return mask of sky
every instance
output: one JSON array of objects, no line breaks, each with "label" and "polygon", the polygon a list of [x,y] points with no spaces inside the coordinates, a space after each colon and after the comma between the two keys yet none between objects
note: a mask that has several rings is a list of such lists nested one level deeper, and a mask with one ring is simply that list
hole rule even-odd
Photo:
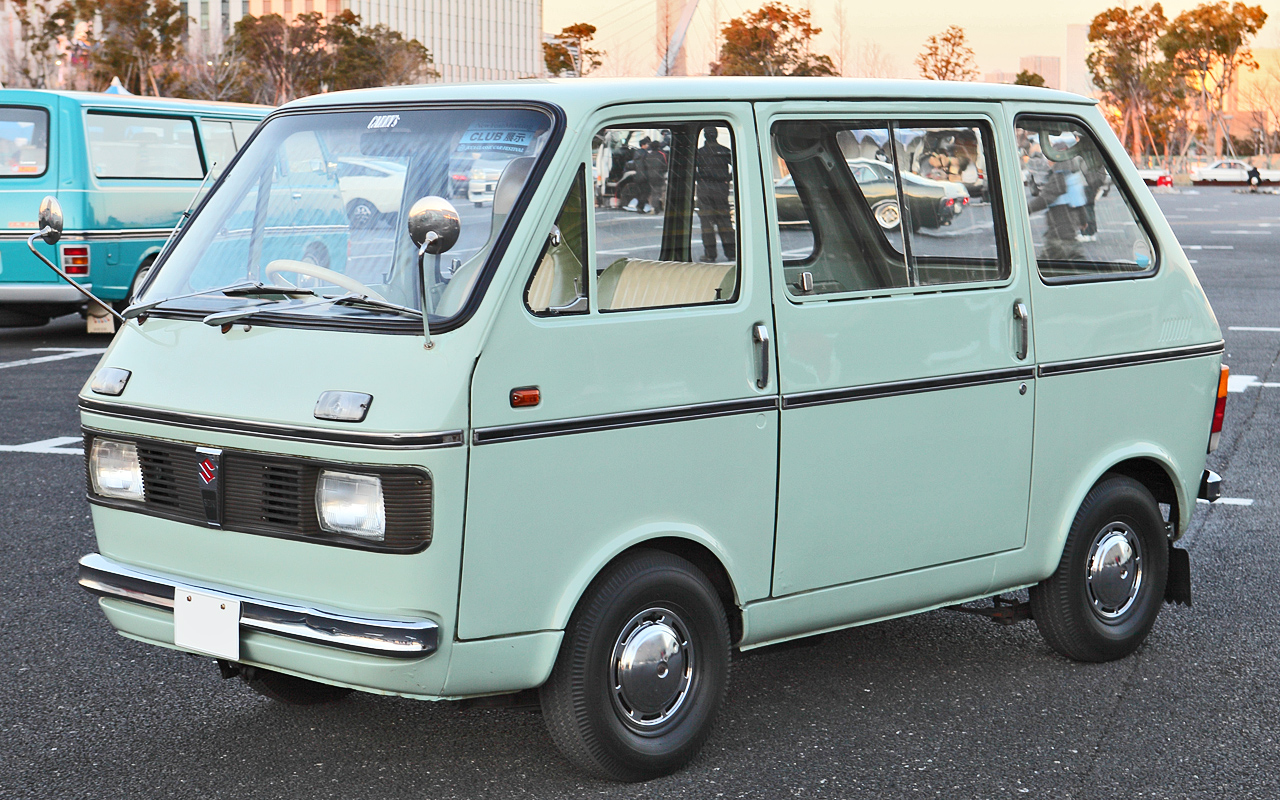
[{"label": "sky", "polygon": [[[913,60],[926,37],[956,23],[965,29],[981,71],[1017,71],[1021,55],[1066,56],[1066,26],[1087,23],[1099,12],[1122,3],[1117,0],[1075,0],[1071,2],[1036,2],[1005,0],[906,0],[890,3],[870,0],[843,0],[846,17],[847,63],[857,64],[858,51],[877,48],[888,58],[898,77],[917,77]],[[656,64],[656,2],[661,0],[543,0],[543,30],[554,33],[570,23],[587,22],[598,26],[597,45],[608,53],[601,75],[651,75]],[[715,52],[714,31],[728,20],[759,7],[765,0],[700,0],[686,45],[689,74],[704,73]],[[816,49],[834,55],[837,8],[842,0],[789,0],[793,8],[809,8],[815,25],[824,29]],[[1280,47],[1280,0],[1254,0],[1251,4],[1263,5],[1271,20],[1254,44],[1258,47]],[[1169,19],[1199,3],[1173,0],[1162,4]],[[684,0],[666,0],[681,7]]]}]

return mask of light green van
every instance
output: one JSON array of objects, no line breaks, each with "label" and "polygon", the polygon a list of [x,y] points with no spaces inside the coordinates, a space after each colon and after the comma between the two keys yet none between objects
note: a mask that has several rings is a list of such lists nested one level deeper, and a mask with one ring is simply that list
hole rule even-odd
[{"label": "light green van", "polygon": [[[960,603],[1004,623],[1032,617],[1052,647],[1084,662],[1121,658],[1144,641],[1165,601],[1190,603],[1189,561],[1173,544],[1188,528],[1198,497],[1216,498],[1218,479],[1203,468],[1221,427],[1223,338],[1203,292],[1164,218],[1091,101],[1032,87],[809,78],[539,82],[384,89],[310,97],[274,112],[189,223],[79,397],[98,552],[81,560],[79,579],[123,636],[216,658],[222,671],[287,704],[337,700],[352,689],[423,699],[511,696],[537,689],[549,733],[574,763],[600,775],[634,781],[676,770],[697,753],[725,699],[731,652]],[[330,213],[342,163],[400,180],[398,208],[356,225]],[[490,203],[450,205],[451,161],[469,152],[503,165]],[[606,187],[633,172],[625,204],[600,188],[599,143],[616,141]],[[1000,596],[1029,587],[1030,603]]]}]

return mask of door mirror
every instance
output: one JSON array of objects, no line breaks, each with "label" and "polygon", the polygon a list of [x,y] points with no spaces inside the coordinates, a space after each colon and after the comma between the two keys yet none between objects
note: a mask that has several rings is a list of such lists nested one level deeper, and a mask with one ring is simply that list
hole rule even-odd
[{"label": "door mirror", "polygon": [[427,196],[419,199],[410,207],[407,223],[408,231],[412,241],[422,251],[428,254],[437,255],[444,253],[454,246],[460,234],[460,221],[458,213],[450,202],[439,196]]},{"label": "door mirror", "polygon": [[63,229],[63,214],[58,200],[52,196],[45,196],[39,207],[38,219],[39,233],[41,238],[46,244],[53,245],[60,239]]}]

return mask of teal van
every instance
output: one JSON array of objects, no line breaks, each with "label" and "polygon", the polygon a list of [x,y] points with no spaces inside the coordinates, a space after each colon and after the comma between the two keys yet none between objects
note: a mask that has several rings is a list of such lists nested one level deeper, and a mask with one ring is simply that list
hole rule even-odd
[{"label": "teal van", "polygon": [[[934,82],[719,78],[680,80],[560,81],[377,89],[312,97],[274,111],[182,231],[79,396],[97,551],[80,560],[79,581],[123,636],[215,659],[222,673],[286,704],[333,702],[356,690],[421,699],[538,698],[550,735],[577,766],[612,779],[640,780],[678,770],[700,750],[726,697],[732,652],[962,603],[1000,623],[1032,619],[1054,650],[1081,662],[1123,658],[1145,640],[1165,602],[1190,603],[1190,559],[1175,543],[1188,529],[1198,498],[1216,499],[1220,479],[1203,468],[1221,430],[1226,385],[1221,332],[1199,283],[1158,207],[1091,100],[1039,88]],[[632,154],[645,203],[595,203],[597,144],[640,129],[649,141]],[[328,164],[356,164],[400,182],[397,208],[343,221],[334,215],[332,192],[343,174]],[[452,163],[470,152],[502,165],[490,203],[451,205]],[[950,200],[965,204],[945,225],[912,218]],[[39,232],[58,238],[53,203]]]},{"label": "teal van", "polygon": [[44,253],[98,297],[123,308],[141,285],[167,237],[211,170],[214,178],[227,165],[270,109],[261,106],[185,101],[112,94],[0,89],[0,216],[7,224],[0,231],[0,327],[37,325],[85,306],[85,298],[35,259],[24,241],[34,231],[29,209],[47,195],[57,197],[66,215],[62,244]]}]

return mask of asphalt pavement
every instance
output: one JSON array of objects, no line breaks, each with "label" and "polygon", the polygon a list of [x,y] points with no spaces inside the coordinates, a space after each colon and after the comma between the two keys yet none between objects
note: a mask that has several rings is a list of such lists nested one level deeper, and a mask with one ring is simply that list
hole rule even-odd
[{"label": "asphalt pavement", "polygon": [[95,548],[85,493],[74,398],[106,340],[82,334],[76,317],[38,329],[0,330],[0,672],[0,798],[324,798],[831,797],[1272,798],[1280,796],[1280,508],[1276,489],[1280,462],[1280,197],[1208,188],[1158,197],[1197,271],[1222,325],[1234,376],[1221,447],[1209,460],[1235,504],[1199,505],[1184,545],[1191,553],[1195,601],[1191,608],[1165,606],[1148,642],[1127,660],[1094,666],[1066,661],[1043,644],[1032,623],[1003,628],[975,617],[939,611],[855,629],[735,658],[729,695],[718,729],[699,758],[680,774],[638,785],[609,784],[581,776],[556,752],[536,712],[474,709],[357,693],[341,703],[317,708],[282,707],[219,675],[212,661],[140,644],[114,634],[91,598],[74,584],[76,559]]}]

